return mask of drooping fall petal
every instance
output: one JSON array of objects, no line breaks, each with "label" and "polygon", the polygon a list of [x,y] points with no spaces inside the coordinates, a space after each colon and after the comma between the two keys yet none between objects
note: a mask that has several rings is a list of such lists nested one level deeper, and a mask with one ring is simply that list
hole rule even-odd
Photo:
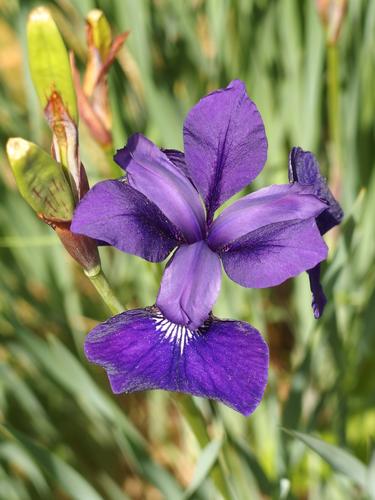
[{"label": "drooping fall petal", "polygon": [[85,342],[85,353],[88,360],[105,368],[114,393],[130,392],[154,389],[160,389],[182,392],[217,400],[246,415],[252,413],[261,401],[267,381],[268,367],[268,347],[257,330],[245,322],[213,319],[200,329],[191,330],[184,326],[175,324],[166,319],[157,308],[129,310],[95,327],[88,335]]}]

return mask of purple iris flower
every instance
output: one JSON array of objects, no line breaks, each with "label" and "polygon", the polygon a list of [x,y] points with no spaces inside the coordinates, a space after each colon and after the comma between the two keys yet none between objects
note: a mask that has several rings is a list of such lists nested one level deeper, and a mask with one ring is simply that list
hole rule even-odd
[{"label": "purple iris flower", "polygon": [[[323,235],[343,220],[343,210],[329,189],[326,179],[321,175],[319,164],[313,154],[298,147],[293,147],[289,156],[289,181],[304,186],[311,186],[315,195],[328,204],[326,208],[316,219],[317,226],[322,236]],[[309,276],[310,286],[312,294],[312,306],[315,318],[320,318],[323,313],[327,300],[320,282],[320,263],[307,271]]]},{"label": "purple iris flower", "polygon": [[260,402],[267,382],[268,364],[268,348],[258,331],[249,324],[240,321],[218,320],[211,312],[220,290],[222,266],[231,279],[246,287],[267,287],[276,285],[306,270],[313,268],[327,256],[327,249],[316,223],[316,219],[328,206],[316,194],[314,186],[299,183],[269,186],[235,201],[214,220],[214,213],[222,204],[252,181],[262,169],[267,157],[267,141],[262,119],[255,105],[249,98],[242,81],[233,81],[228,87],[209,94],[190,110],[184,124],[185,154],[172,150],[161,150],[141,134],[132,135],[125,147],[117,152],[114,159],[127,172],[123,179],[100,182],[89,191],[77,208],[72,225],[74,231],[108,243],[121,250],[154,262],[162,261],[176,248],[165,269],[155,306],[127,311],[99,325],[90,332],[84,345],[87,359],[106,368],[113,391],[117,393],[157,388],[185,392],[218,400],[246,415],[250,414]]}]

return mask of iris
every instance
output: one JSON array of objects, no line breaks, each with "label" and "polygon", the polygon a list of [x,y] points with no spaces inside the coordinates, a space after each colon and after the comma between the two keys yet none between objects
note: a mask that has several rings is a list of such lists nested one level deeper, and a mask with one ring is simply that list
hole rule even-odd
[{"label": "iris", "polygon": [[196,104],[187,115],[183,130],[185,153],[173,150],[161,150],[141,134],[132,135],[125,147],[117,152],[114,159],[125,171],[124,179],[101,181],[88,192],[75,211],[72,231],[86,235],[153,262],[161,261],[174,251],[165,269],[156,303],[153,307],[127,311],[99,325],[90,332],[84,345],[87,359],[106,368],[113,391],[117,393],[157,388],[185,392],[218,400],[246,415],[250,414],[260,402],[267,382],[268,362],[268,348],[258,331],[246,322],[216,319],[211,312],[220,290],[222,266],[232,280],[246,287],[267,287],[276,285],[304,271],[314,268],[327,257],[327,249],[318,226],[321,215],[329,208],[329,201],[320,197],[315,184],[301,182],[293,172],[290,184],[269,186],[235,201],[214,218],[216,210],[226,201],[252,181],[262,169],[267,157],[267,140],[262,119],[255,105],[248,97],[243,82],[235,80],[226,88],[211,93]]}]

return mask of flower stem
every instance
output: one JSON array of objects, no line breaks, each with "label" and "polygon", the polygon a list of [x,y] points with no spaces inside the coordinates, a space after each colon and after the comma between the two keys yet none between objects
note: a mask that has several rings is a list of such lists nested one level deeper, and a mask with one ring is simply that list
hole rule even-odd
[{"label": "flower stem", "polygon": [[[339,72],[339,50],[336,41],[332,42],[327,41],[327,95],[328,129],[329,135],[330,187],[333,194],[336,199],[340,199],[342,188],[342,177],[343,173],[342,156],[341,115],[340,89]],[[331,233],[332,243],[336,242],[340,230],[338,225]]]},{"label": "flower stem", "polygon": [[118,314],[124,311],[124,308],[119,301],[112,290],[101,268],[99,266],[90,271],[84,271],[86,275],[94,286],[104,302],[112,314]]},{"label": "flower stem", "polygon": [[338,48],[336,43],[327,44],[327,64],[328,86],[328,109],[329,131],[330,140],[332,145],[332,156],[336,165],[340,165],[341,159],[341,141],[340,118],[340,98],[339,75],[339,59]]}]

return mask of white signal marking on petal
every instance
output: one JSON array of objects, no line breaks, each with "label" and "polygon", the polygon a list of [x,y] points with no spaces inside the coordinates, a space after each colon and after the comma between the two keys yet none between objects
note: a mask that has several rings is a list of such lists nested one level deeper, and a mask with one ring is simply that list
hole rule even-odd
[{"label": "white signal marking on petal", "polygon": [[158,325],[157,328],[157,330],[161,330],[164,331],[163,328],[164,326],[168,326],[169,322],[169,321],[164,318],[159,318],[155,319],[155,321]]},{"label": "white signal marking on petal", "polygon": [[197,338],[200,334],[199,330],[191,330],[185,325],[176,324],[170,321],[166,318],[160,313],[155,313],[154,317],[152,318],[156,326],[155,330],[161,333],[162,340],[166,340],[170,343],[178,343],[180,350],[180,355],[182,355],[186,346],[187,346],[192,339]]},{"label": "white signal marking on petal", "polygon": [[162,325],[161,332],[165,332],[169,329],[170,325],[170,323],[168,322],[166,323],[165,323]]},{"label": "white signal marking on petal", "polygon": [[180,352],[182,356],[184,349],[185,342],[187,346],[188,340],[188,339],[185,334],[185,330],[183,327],[179,326],[178,329],[178,341],[180,341]]},{"label": "white signal marking on petal", "polygon": [[171,323],[169,323],[169,325],[166,331],[165,337],[166,339],[170,337],[171,341],[174,338],[175,334],[175,325]]},{"label": "white signal marking on petal", "polygon": [[176,333],[177,341],[180,342],[181,340],[181,325],[178,325]]}]

